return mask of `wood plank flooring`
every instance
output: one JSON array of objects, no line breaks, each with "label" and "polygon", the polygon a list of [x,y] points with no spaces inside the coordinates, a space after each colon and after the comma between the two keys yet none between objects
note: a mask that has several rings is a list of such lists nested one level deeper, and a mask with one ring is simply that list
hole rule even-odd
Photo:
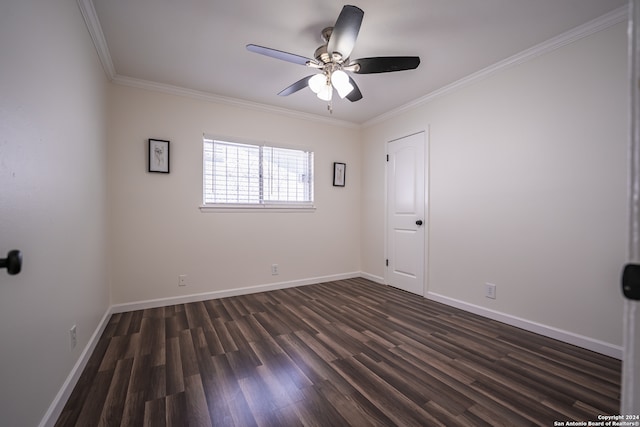
[{"label": "wood plank flooring", "polygon": [[620,361],[442,305],[408,293],[362,279],[354,279],[113,315],[78,383],[55,426],[479,426],[553,426],[554,421],[596,421],[599,414],[618,414],[620,394]]}]

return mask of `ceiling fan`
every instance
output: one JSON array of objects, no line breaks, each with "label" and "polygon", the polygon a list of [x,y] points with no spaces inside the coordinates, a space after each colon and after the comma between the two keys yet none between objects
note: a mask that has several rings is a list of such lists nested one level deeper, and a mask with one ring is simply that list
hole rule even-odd
[{"label": "ceiling fan", "polygon": [[277,94],[281,96],[287,96],[308,86],[321,99],[328,102],[328,109],[332,113],[332,100],[334,87],[341,98],[346,98],[352,102],[362,99],[362,95],[355,81],[347,72],[362,74],[382,73],[416,69],[420,63],[420,58],[416,56],[375,57],[350,60],[350,56],[356,42],[364,14],[360,8],[345,4],[334,26],[323,29],[321,35],[325,43],[316,50],[313,59],[282,51],[252,44],[245,46],[249,51],[316,69],[322,72],[305,77],[294,83]]}]

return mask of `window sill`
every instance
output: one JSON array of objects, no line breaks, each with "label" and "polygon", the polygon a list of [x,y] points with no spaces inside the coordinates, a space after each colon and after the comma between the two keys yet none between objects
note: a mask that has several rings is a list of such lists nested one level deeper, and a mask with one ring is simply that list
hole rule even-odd
[{"label": "window sill", "polygon": [[258,205],[227,204],[223,205],[201,205],[199,208],[202,213],[230,213],[253,212],[288,212],[290,213],[297,212],[301,213],[306,212],[315,212],[316,207],[312,205],[288,205],[280,204]]}]

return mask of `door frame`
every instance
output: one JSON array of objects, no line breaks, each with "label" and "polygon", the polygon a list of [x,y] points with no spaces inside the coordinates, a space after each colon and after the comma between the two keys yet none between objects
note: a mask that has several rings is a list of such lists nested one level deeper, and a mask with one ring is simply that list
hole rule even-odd
[{"label": "door frame", "polygon": [[[384,204],[384,256],[383,263],[389,259],[389,244],[388,240],[389,226],[388,208],[389,200],[388,190],[389,170],[388,164],[389,144],[395,141],[408,137],[422,133],[424,136],[424,202],[423,210],[424,214],[424,245],[423,249],[424,253],[422,278],[422,297],[426,298],[428,293],[428,285],[429,257],[430,217],[429,213],[430,199],[429,182],[430,184],[430,135],[429,130],[430,126],[426,125],[424,129],[412,131],[405,134],[385,141],[385,147]],[[389,265],[384,265],[384,284],[389,286]]]},{"label": "door frame", "polygon": [[[630,108],[629,156],[628,160],[629,174],[628,192],[629,196],[629,230],[628,253],[627,257],[629,263],[640,264],[640,116],[640,62],[640,0],[629,0],[629,38],[628,42],[629,60]],[[640,331],[638,324],[640,317],[640,301],[625,299],[623,314],[623,348],[621,400],[620,413],[624,415],[636,415],[640,414],[640,347]]]}]

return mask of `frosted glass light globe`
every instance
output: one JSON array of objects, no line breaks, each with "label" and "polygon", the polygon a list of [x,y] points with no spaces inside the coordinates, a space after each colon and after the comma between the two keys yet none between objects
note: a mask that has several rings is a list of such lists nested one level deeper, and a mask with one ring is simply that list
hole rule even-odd
[{"label": "frosted glass light globe", "polygon": [[327,86],[327,80],[325,75],[323,74],[317,74],[315,75],[309,79],[308,84],[309,88],[315,93],[318,94],[323,88]]},{"label": "frosted glass light globe", "polygon": [[351,92],[355,88],[351,84],[348,76],[345,72],[341,70],[337,70],[332,73],[331,78],[331,83],[335,88],[341,98],[343,98]]}]

